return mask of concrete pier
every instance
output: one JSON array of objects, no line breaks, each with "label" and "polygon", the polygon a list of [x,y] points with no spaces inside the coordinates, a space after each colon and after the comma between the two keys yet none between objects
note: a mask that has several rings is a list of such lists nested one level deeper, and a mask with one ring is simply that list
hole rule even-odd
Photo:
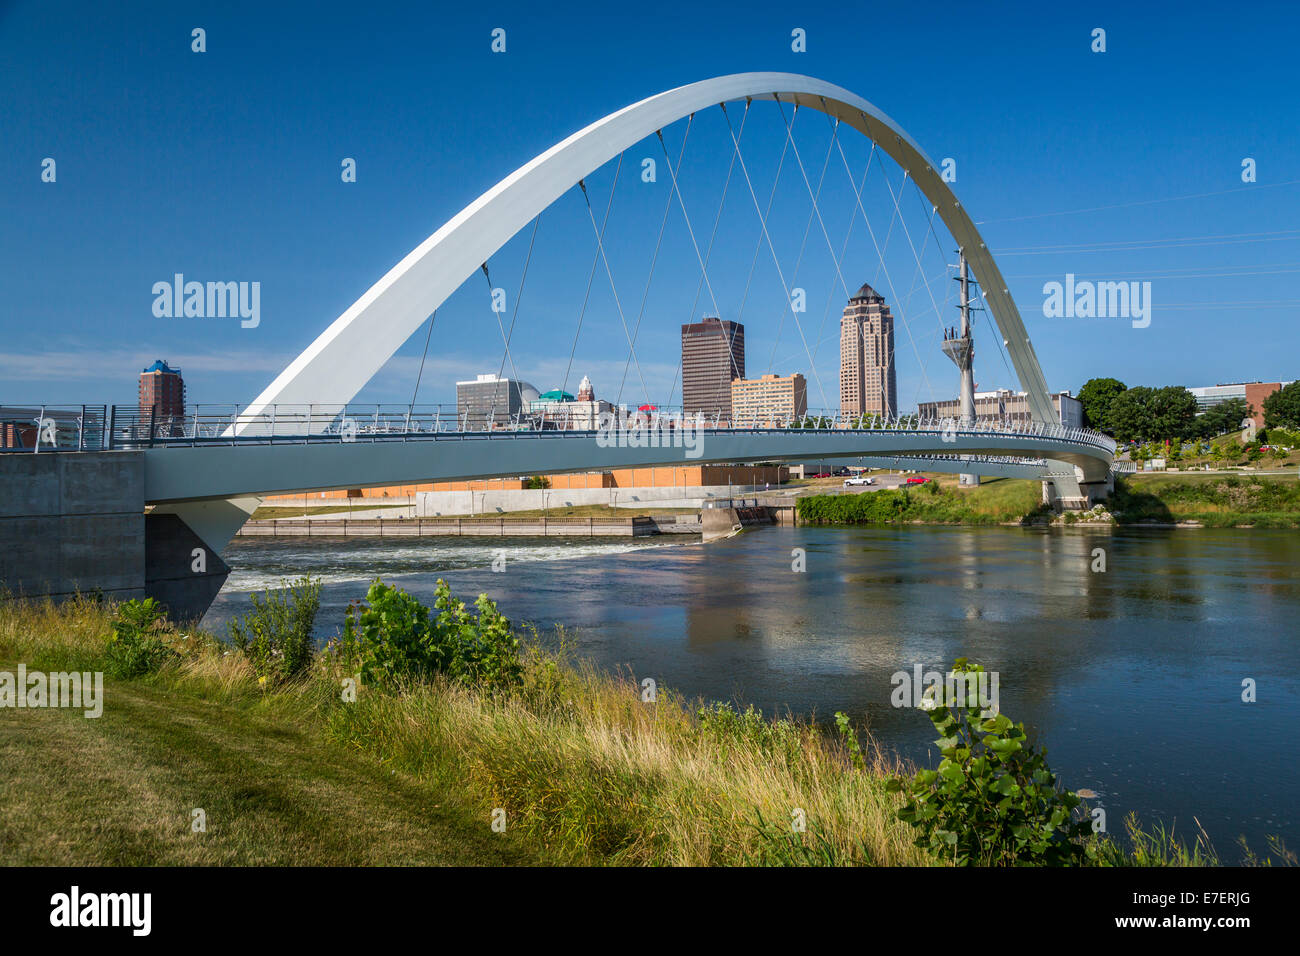
[{"label": "concrete pier", "polygon": [[84,453],[0,453],[0,584],[13,596],[65,598],[79,592],[98,592],[120,600],[145,596],[144,458],[140,452],[88,452]]},{"label": "concrete pier", "polygon": [[201,617],[230,572],[216,551],[199,538],[177,515],[145,515],[145,455],[140,451],[0,453],[0,596],[63,599],[79,594],[99,594],[115,600],[154,597],[167,606],[174,619]]}]

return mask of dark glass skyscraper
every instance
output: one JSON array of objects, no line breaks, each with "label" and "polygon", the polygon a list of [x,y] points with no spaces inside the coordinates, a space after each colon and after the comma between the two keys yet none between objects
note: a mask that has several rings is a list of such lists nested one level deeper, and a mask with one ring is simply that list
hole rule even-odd
[{"label": "dark glass skyscraper", "polygon": [[710,418],[716,415],[729,422],[732,414],[732,380],[745,378],[745,358],[744,325],[715,317],[705,317],[700,323],[682,324],[682,388],[684,415],[691,416],[701,413]]}]

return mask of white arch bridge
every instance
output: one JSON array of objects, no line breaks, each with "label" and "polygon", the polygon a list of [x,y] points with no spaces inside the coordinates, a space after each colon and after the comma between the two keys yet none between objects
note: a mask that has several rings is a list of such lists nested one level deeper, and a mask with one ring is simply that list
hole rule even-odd
[{"label": "white arch bridge", "polygon": [[[895,123],[863,98],[819,79],[784,73],[744,73],[697,82],[649,97],[598,120],[549,149],[496,184],[416,247],[320,334],[251,404],[212,420],[197,413],[175,422],[102,422],[100,448],[136,447],[144,457],[144,497],[155,515],[177,515],[202,542],[219,554],[265,495],[402,483],[685,463],[857,459],[868,465],[1038,478],[1052,485],[1058,498],[1079,502],[1105,493],[1116,446],[1106,436],[1060,425],[1042,370],[1002,275],[968,214],[922,149]],[[521,420],[502,430],[469,429],[412,407],[399,416],[350,410],[348,404],[449,296],[557,199],[590,175],[631,147],[681,119],[693,123],[696,112],[721,106],[765,239],[791,308],[789,290],[727,109],[746,115],[754,102],[811,110],[825,114],[834,129],[853,128],[899,166],[932,208],[931,220],[941,218],[969,265],[1028,403],[1029,421],[993,423],[824,418],[727,427],[653,423],[613,435],[587,430],[536,428]],[[667,149],[672,189],[690,234],[703,285],[708,285],[707,253],[701,254]],[[796,156],[831,256],[836,255],[796,146]],[[857,185],[855,213],[868,220]],[[906,236],[920,273],[922,265],[910,235]],[[605,251],[592,216],[600,257]],[[849,290],[836,260],[839,284]],[[78,446],[89,447],[79,426]]]},{"label": "white arch bridge", "polygon": [[[200,442],[198,427],[147,451],[146,497],[162,511],[177,513],[212,547],[222,548],[265,494],[407,482],[701,461],[767,461],[855,457],[928,469],[1044,478],[1061,499],[1077,501],[1104,494],[1115,446],[1106,436],[1060,426],[1040,365],[1007,285],[973,222],[926,153],[891,119],[860,96],[815,78],[786,73],[744,73],[697,82],[649,97],[594,122],[527,163],[476,199],[400,261],[312,342],[221,435],[225,442]],[[898,164],[933,207],[966,257],[1029,403],[1029,423],[955,428],[941,423],[891,422],[885,427],[831,427],[704,429],[698,453],[671,443],[644,446],[603,443],[591,432],[449,433],[402,429],[343,442],[337,414],[302,413],[301,408],[343,408],[454,291],[542,211],[599,167],[665,126],[711,107],[765,100],[815,110],[867,137]]]}]

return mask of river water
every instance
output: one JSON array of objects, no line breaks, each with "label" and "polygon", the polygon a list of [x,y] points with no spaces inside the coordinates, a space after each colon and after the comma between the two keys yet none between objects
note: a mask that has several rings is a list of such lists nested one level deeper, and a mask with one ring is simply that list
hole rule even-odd
[{"label": "river water", "polygon": [[[611,670],[623,668],[688,694],[828,720],[839,710],[870,727],[878,742],[919,763],[934,764],[933,731],[922,711],[891,706],[892,676],[913,667],[942,671],[961,655],[998,672],[1001,712],[1026,725],[1068,787],[1094,789],[1113,833],[1131,810],[1190,839],[1199,819],[1226,862],[1239,862],[1238,835],[1262,852],[1271,833],[1300,850],[1300,766],[1292,733],[1300,708],[1300,537],[1291,531],[984,529],[910,526],[903,528],[765,528],[706,546],[669,537],[634,539],[238,539],[225,556],[235,570],[203,623],[216,629],[247,608],[251,592],[305,572],[325,581],[318,637],[328,638],[340,628],[344,609],[378,575],[428,600],[439,576],[466,600],[485,590],[512,620],[565,625],[580,654]],[[1254,681],[1256,703],[1243,703],[1243,681]],[[504,549],[505,571],[493,573],[490,563]]]}]

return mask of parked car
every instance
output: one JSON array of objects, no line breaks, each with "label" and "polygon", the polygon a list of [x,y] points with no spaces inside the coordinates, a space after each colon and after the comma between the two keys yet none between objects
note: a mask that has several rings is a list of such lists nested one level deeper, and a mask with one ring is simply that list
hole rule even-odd
[{"label": "parked car", "polygon": [[915,477],[910,477],[906,479],[906,484],[912,485],[928,483],[931,479],[921,476],[917,476]]},{"label": "parked car", "polygon": [[858,476],[845,479],[843,483],[844,487],[875,485],[875,479],[870,476]]}]

